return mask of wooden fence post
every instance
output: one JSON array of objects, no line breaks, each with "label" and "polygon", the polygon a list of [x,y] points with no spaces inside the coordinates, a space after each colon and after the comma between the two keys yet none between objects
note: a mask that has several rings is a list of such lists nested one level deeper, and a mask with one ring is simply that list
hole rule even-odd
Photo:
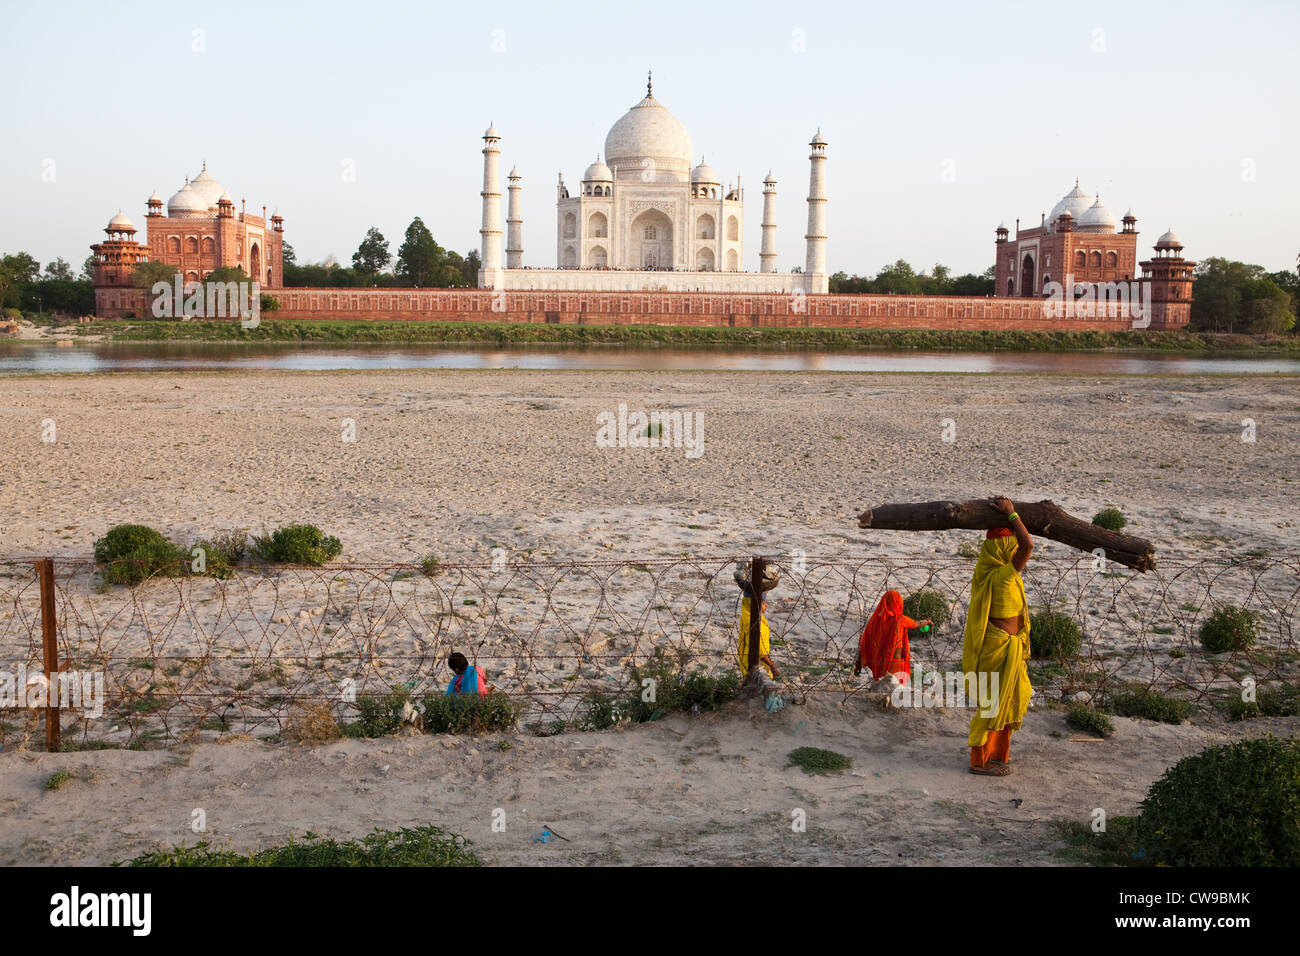
[{"label": "wooden fence post", "polygon": [[48,557],[35,562],[40,584],[42,639],[45,677],[49,680],[45,717],[46,733],[46,748],[48,752],[57,752],[60,748],[60,728],[57,627],[55,605],[55,584],[53,560]]}]

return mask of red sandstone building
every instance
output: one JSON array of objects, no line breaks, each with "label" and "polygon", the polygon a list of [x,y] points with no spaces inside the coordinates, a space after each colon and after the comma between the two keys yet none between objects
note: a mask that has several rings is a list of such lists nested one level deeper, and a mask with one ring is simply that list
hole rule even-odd
[{"label": "red sandstone building", "polygon": [[1022,229],[1017,219],[1015,239],[1011,239],[1005,223],[996,229],[995,297],[1043,297],[1059,292],[1077,300],[1087,288],[1134,282],[1150,284],[1142,291],[1152,305],[1150,328],[1176,328],[1185,326],[1190,318],[1193,263],[1181,259],[1182,246],[1171,230],[1157,241],[1155,259],[1138,262],[1136,218],[1130,210],[1123,215],[1118,232],[1115,216],[1102,204],[1099,195],[1091,199],[1076,185],[1064,196],[1036,227]]},{"label": "red sandstone building", "polygon": [[108,239],[91,246],[95,260],[96,314],[101,317],[120,316],[129,310],[141,315],[130,276],[136,265],[145,261],[162,262],[175,267],[187,283],[200,281],[217,268],[239,267],[266,290],[283,287],[282,255],[283,219],[277,213],[268,218],[246,213],[243,202],[238,213],[228,192],[206,172],[206,166],[168,200],[165,215],[162,201],[156,193],[147,199],[146,242],[136,242],[136,227],[120,210],[104,230]]}]

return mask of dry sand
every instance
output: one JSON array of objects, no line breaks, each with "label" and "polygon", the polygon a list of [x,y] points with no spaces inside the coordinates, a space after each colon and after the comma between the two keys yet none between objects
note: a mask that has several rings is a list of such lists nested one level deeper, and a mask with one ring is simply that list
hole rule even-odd
[{"label": "dry sand", "polygon": [[[211,373],[6,378],[0,381],[0,450],[11,477],[3,486],[4,558],[26,553],[86,557],[94,539],[119,521],[145,522],[183,540],[227,530],[310,520],[342,538],[346,561],[410,562],[433,550],[447,558],[487,560],[493,547],[561,560],[794,551],[851,557],[905,551],[948,556],[970,535],[858,532],[854,514],[876,502],[1004,494],[1023,501],[1049,497],[1082,517],[1116,504],[1166,560],[1294,547],[1300,455],[1300,402],[1295,377],[1103,377],[631,372],[392,371]],[[1120,733],[1108,743],[1073,742],[1059,711],[1036,707],[1016,741],[1017,772],[1007,780],[976,779],[963,771],[964,714],[932,711],[878,712],[866,694],[840,705],[823,697],[771,717],[740,703],[722,714],[599,734],[511,735],[512,748],[497,752],[498,736],[473,739],[407,738],[303,747],[210,743],[149,753],[0,754],[0,862],[106,862],[188,837],[191,809],[207,809],[210,835],[246,848],[309,829],[342,836],[391,825],[434,822],[471,837],[492,862],[1053,862],[1052,818],[1085,820],[1094,807],[1127,814],[1166,766],[1210,743],[1263,728],[1204,718],[1180,727],[1117,719]],[[597,448],[596,415],[629,408],[703,413],[705,454],[693,460],[680,449]],[[829,746],[855,758],[850,775],[814,779],[784,766],[788,751],[803,744]],[[56,793],[41,789],[44,777],[65,766],[80,776]],[[574,842],[531,843],[544,822]],[[808,810],[808,833],[790,832],[790,812]],[[507,810],[507,833],[487,829],[495,806]],[[1256,422],[1256,442],[1240,440],[1246,417]],[[57,441],[41,442],[44,419],[54,420]],[[355,420],[356,443],[341,441],[345,419]],[[942,441],[944,418],[956,424],[956,442]]]}]

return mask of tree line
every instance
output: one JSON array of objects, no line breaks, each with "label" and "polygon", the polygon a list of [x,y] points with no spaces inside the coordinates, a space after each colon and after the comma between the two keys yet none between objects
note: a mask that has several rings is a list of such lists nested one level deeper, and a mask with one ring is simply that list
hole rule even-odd
[{"label": "tree line", "polygon": [[439,245],[421,218],[416,217],[408,227],[395,256],[391,253],[389,243],[377,227],[370,227],[352,258],[352,267],[345,267],[330,259],[320,263],[298,263],[292,245],[283,243],[284,283],[285,287],[411,287],[424,288],[477,287],[480,264],[479,252],[472,250],[464,256]]},{"label": "tree line", "polygon": [[1190,326],[1196,331],[1265,334],[1294,331],[1297,323],[1297,309],[1300,304],[1300,256],[1297,256],[1297,269],[1268,273],[1260,266],[1214,257],[1199,262],[1193,270],[1195,278]]},{"label": "tree line", "polygon": [[989,296],[994,294],[995,278],[995,267],[991,266],[980,275],[970,273],[953,277],[948,267],[936,263],[929,272],[918,272],[905,260],[900,259],[881,268],[874,277],[870,278],[840,271],[830,275],[828,282],[829,293],[858,294],[866,293],[908,295]]}]

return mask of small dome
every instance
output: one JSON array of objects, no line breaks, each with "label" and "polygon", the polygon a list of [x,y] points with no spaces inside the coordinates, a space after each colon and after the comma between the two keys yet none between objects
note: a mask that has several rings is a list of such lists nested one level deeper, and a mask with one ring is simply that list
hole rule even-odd
[{"label": "small dome", "polygon": [[775,185],[777,181],[774,178],[772,170],[769,170],[768,174],[764,180],[764,185]]},{"label": "small dome", "polygon": [[191,181],[190,185],[199,195],[210,208],[215,205],[225,190],[206,170],[206,163],[204,163],[200,173]]},{"label": "small dome", "polygon": [[719,181],[713,169],[704,162],[702,157],[701,163],[692,170],[691,177],[691,183],[719,184]]},{"label": "small dome", "polygon": [[810,143],[810,145],[826,145],[827,141],[823,137],[819,128]]},{"label": "small dome", "polygon": [[1063,218],[1073,220],[1074,217],[1068,208],[1061,212],[1059,218]]},{"label": "small dome", "polygon": [[996,230],[998,232],[1005,232],[1009,231],[1004,221],[999,223],[999,224]]},{"label": "small dome", "polygon": [[147,203],[151,205],[153,204],[157,204],[161,205],[163,201],[162,200],[155,190],[148,198]]},{"label": "small dome", "polygon": [[1174,233],[1171,228],[1159,238],[1156,243],[1156,248],[1182,248],[1182,244],[1178,236]]},{"label": "small dome", "polygon": [[196,216],[208,212],[209,204],[191,184],[187,183],[168,200],[168,216]]},{"label": "small dome", "polygon": [[107,232],[136,232],[133,222],[119,210],[119,211],[109,222],[105,230]]},{"label": "small dome", "polygon": [[493,122],[488,128],[483,135],[483,139],[499,139],[500,136],[495,127]]},{"label": "small dome", "polygon": [[1078,222],[1090,206],[1086,194],[1079,187],[1077,181],[1075,187],[1057,202],[1047,217],[1048,223],[1054,223],[1063,212],[1069,211],[1073,219]]},{"label": "small dome", "polygon": [[1130,207],[1130,209],[1126,211],[1123,217],[1122,216],[1123,221],[1136,221],[1136,219]]},{"label": "small dome", "polygon": [[228,191],[223,190],[218,200],[218,204],[229,204],[233,205],[233,201]]},{"label": "small dome", "polygon": [[1116,219],[1103,204],[1098,196],[1095,201],[1085,212],[1079,220],[1079,226],[1083,231],[1094,232],[1115,232]]},{"label": "small dome", "polygon": [[588,167],[583,176],[582,182],[612,182],[614,178],[611,169],[601,159],[598,154],[595,162]]},{"label": "small dome", "polygon": [[508,179],[513,180],[517,180],[522,178],[516,166],[514,166],[508,175]]}]

